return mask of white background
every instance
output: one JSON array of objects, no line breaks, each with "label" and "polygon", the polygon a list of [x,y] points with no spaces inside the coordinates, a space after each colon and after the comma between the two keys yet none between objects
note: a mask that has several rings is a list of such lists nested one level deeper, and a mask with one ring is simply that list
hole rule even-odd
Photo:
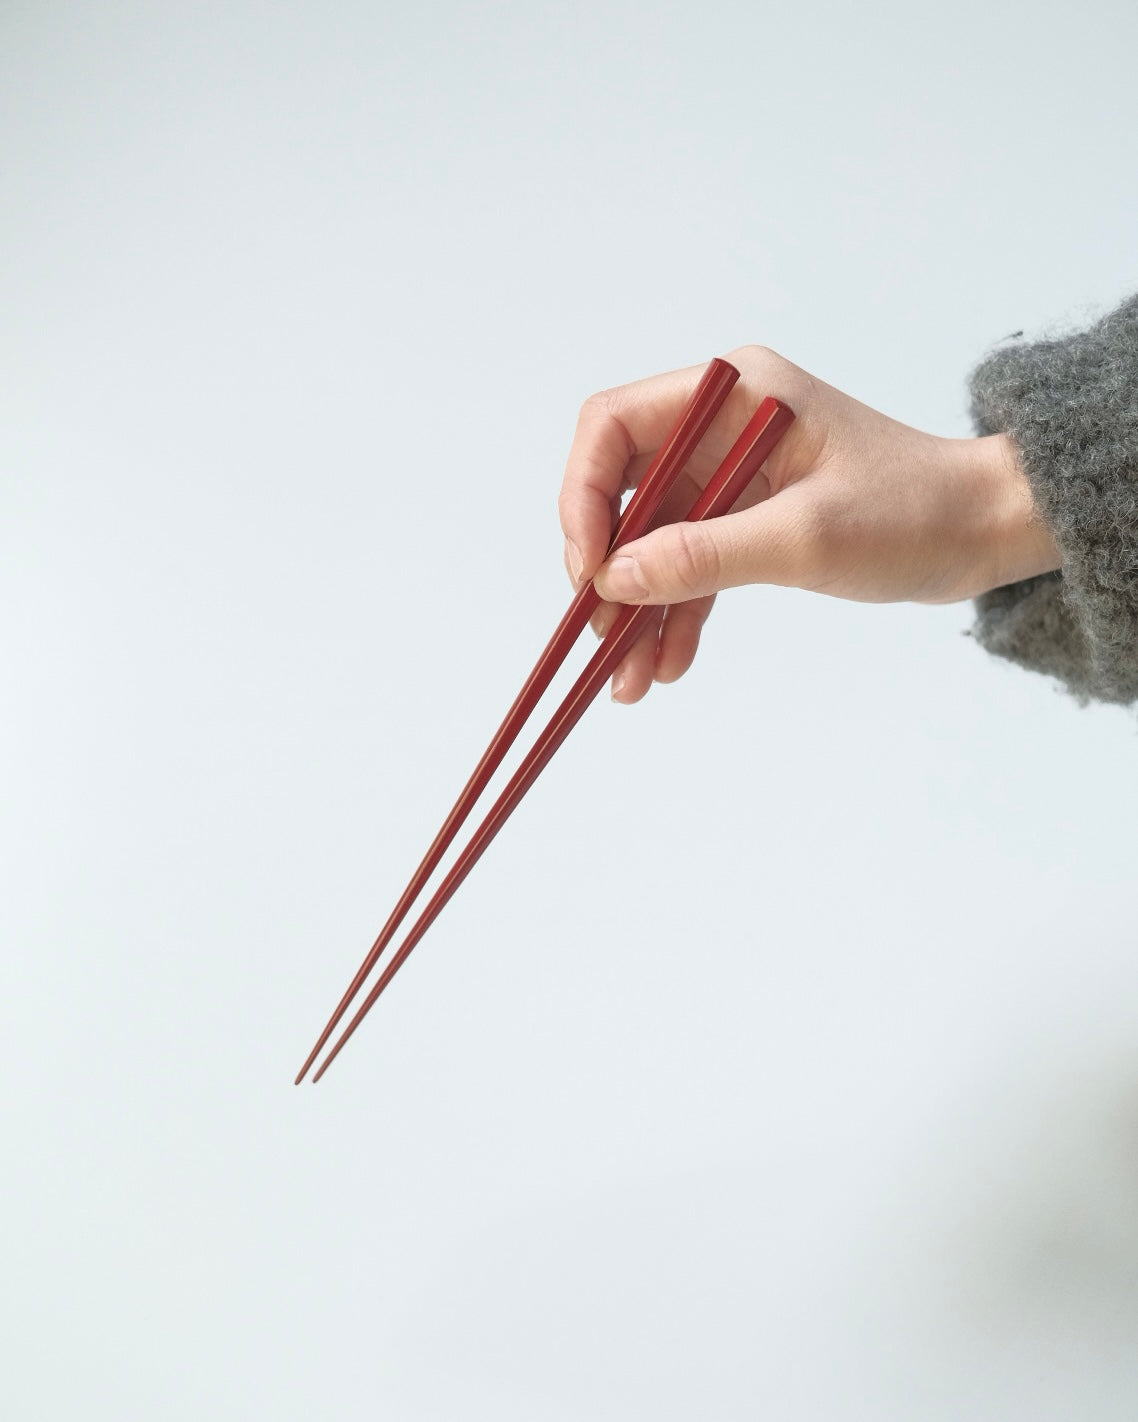
[{"label": "white background", "polygon": [[0,9],[0,1414],[11,1419],[745,1419],[1132,1419],[1138,1394],[1138,940],[1133,873],[1138,755],[1130,712],[1077,705],[1044,680],[987,658],[965,635],[971,609],[874,608],[761,588],[721,598],[695,671],[633,710],[598,703],[323,1083],[294,1090],[291,1078],[568,599],[554,502],[578,406],[590,391],[759,341],[894,417],[946,435],[968,434],[966,373],[1001,338],[1081,325],[1135,289],[1136,13],[1132,4],[504,4],[4,3]]}]

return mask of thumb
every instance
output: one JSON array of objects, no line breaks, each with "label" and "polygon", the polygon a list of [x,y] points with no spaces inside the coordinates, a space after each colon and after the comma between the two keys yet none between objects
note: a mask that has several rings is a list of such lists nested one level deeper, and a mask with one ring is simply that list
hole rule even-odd
[{"label": "thumb", "polygon": [[642,604],[664,604],[682,602],[750,582],[794,584],[803,553],[803,529],[787,507],[780,511],[778,496],[745,511],[697,523],[684,522],[668,525],[617,549],[599,570],[594,580],[597,591],[605,601]]}]

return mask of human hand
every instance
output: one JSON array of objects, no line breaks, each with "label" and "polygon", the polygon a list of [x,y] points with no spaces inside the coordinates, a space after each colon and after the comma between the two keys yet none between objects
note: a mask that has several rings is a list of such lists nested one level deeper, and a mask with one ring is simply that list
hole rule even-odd
[{"label": "human hand", "polygon": [[[1030,489],[1008,436],[948,440],[902,425],[822,382],[765,347],[747,346],[728,356],[742,375],[661,511],[656,529],[604,559],[624,491],[635,487],[699,378],[698,368],[664,374],[594,395],[582,406],[559,500],[567,569],[577,587],[591,577],[605,602],[593,622],[601,636],[616,616],[615,603],[660,605],[662,612],[613,674],[612,698],[628,705],[644,696],[653,681],[673,682],[690,667],[716,591],[750,582],[795,586],[857,601],[953,602],[1060,566],[1052,535],[1034,513]],[[743,424],[766,394],[784,400],[798,416],[731,515],[697,524],[679,521],[720,462]]]}]

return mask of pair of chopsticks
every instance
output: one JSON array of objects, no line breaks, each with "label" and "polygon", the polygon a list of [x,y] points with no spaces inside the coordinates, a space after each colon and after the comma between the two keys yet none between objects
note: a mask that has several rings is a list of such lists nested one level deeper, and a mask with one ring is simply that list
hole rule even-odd
[{"label": "pair of chopsticks", "polygon": [[[624,606],[585,669],[450,870],[313,1077],[314,1082],[320,1079],[578,721],[658,609],[648,606]],[[295,1079],[302,1081],[360,991],[495,772],[601,601],[591,582],[580,589]],[[620,518],[608,551],[643,535],[740,375],[735,367],[717,358],[710,363],[692,396]],[[764,399],[688,514],[689,522],[726,515],[794,420],[793,410],[770,396]]]}]

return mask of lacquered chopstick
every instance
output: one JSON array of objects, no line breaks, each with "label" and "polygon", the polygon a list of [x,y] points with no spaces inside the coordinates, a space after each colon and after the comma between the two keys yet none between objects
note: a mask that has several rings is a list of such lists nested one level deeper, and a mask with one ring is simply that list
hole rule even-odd
[{"label": "lacquered chopstick", "polygon": [[[427,906],[313,1077],[318,1082],[402,965],[574,727],[656,610],[649,606],[627,606],[622,609],[604,641],[432,897]],[[791,408],[770,397],[764,400],[688,515],[688,521],[695,522],[727,514],[795,418]]]},{"label": "lacquered chopstick", "polygon": [[[296,1085],[301,1082],[428,881],[569,652],[601,601],[590,582],[579,590],[449,814],[296,1077]],[[738,369],[717,357],[711,361],[677,421],[657,453],[620,518],[610,543],[610,550],[645,533],[662,500],[671,489],[738,378]]]}]

